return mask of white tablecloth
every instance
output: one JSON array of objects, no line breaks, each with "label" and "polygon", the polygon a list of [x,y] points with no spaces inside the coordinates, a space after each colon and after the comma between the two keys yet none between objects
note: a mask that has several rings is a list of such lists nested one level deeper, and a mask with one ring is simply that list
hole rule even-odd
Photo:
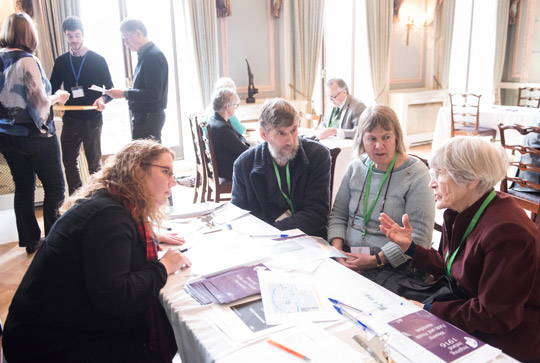
[{"label": "white tablecloth", "polygon": [[[540,111],[539,109],[523,107],[509,106],[489,106],[480,108],[479,126],[484,127],[492,128],[497,130],[497,138],[499,138],[498,131],[498,124],[501,123],[505,124],[516,123],[525,126],[531,125],[536,116]],[[451,123],[450,106],[446,106],[439,109],[434,132],[432,145],[435,147],[451,137]]]},{"label": "white tablecloth", "polygon": [[[206,310],[211,309],[210,305],[202,306],[183,290],[184,284],[197,277],[191,275],[191,270],[187,269],[169,277],[166,286],[162,289],[160,297],[166,313],[172,325],[182,361],[186,363],[205,362],[276,362],[264,339],[239,346],[229,339],[226,334],[210,324],[203,316]],[[313,273],[317,289],[326,293],[320,298],[332,297],[356,306],[363,306],[361,302],[370,296],[376,300],[383,295],[395,303],[386,303],[388,308],[374,311],[373,315],[384,323],[420,309],[409,303],[351,270],[330,259],[325,259]],[[345,343],[358,352],[358,359],[354,362],[372,361],[368,354],[351,339],[352,335],[358,334],[361,330],[344,318],[335,322],[320,322],[316,324]],[[253,215],[247,215],[234,222],[233,231],[238,226],[259,222]],[[390,342],[403,337],[397,330],[387,326]],[[291,355],[284,355],[282,362],[297,362],[298,358]],[[268,233],[274,231],[273,227],[258,226],[260,233]],[[497,361],[516,362],[502,353]],[[394,352],[394,357],[397,362],[405,360]],[[230,231],[219,232],[225,238]],[[205,236],[201,234],[201,242]],[[252,243],[258,243],[255,238]]]}]

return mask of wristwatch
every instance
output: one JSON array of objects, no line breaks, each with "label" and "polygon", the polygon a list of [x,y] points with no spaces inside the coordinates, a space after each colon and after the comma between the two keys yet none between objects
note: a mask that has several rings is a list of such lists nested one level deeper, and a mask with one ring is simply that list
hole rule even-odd
[{"label": "wristwatch", "polygon": [[381,258],[380,258],[378,253],[375,254],[375,255],[377,263],[376,267],[379,268],[384,266],[384,264],[381,260]]}]

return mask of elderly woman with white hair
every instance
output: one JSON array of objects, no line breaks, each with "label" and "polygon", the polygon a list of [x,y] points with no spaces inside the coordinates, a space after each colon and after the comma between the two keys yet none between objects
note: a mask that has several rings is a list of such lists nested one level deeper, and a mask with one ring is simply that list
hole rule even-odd
[{"label": "elderly woman with white hair", "polygon": [[483,140],[479,137],[456,137],[447,141],[434,151],[430,159],[431,173],[430,185],[434,192],[437,209],[445,208],[442,238],[438,251],[417,245],[412,239],[412,229],[407,214],[403,216],[403,229],[383,213],[380,218],[381,230],[407,254],[412,257],[411,266],[423,269],[436,277],[447,276],[451,292],[417,304],[437,316],[522,361],[539,361],[540,355],[540,231],[510,195],[494,191],[495,184],[505,176],[508,163],[506,154],[500,146]]}]

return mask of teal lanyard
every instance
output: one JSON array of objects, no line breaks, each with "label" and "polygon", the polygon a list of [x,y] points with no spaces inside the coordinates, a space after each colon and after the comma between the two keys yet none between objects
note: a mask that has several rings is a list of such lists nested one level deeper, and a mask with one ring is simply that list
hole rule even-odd
[{"label": "teal lanyard", "polygon": [[496,194],[495,190],[492,190],[488,197],[484,201],[470,222],[464,234],[461,239],[460,243],[456,250],[451,255],[450,259],[448,259],[449,255],[449,249],[446,253],[445,258],[445,263],[447,264],[446,269],[446,273],[448,277],[452,278],[450,270],[454,260],[463,242],[469,235],[475,227],[480,217],[485,209],[494,198]]},{"label": "teal lanyard", "polygon": [[[274,160],[272,160],[279,188],[283,196],[287,202],[289,206],[292,213],[293,215],[295,212],[291,199],[283,192],[281,184],[281,180],[277,165],[276,164]],[[287,183],[288,193],[291,194],[290,172],[289,171],[289,162],[287,162],[286,167],[286,179]]]},{"label": "teal lanyard", "polygon": [[374,163],[371,161],[367,177],[366,186],[366,190],[364,199],[363,210],[364,227],[362,233],[364,237],[367,233],[367,225],[369,221],[383,186],[391,173],[392,173],[398,154],[396,153],[391,163],[388,168],[380,185],[374,200],[372,202],[368,212],[368,197],[369,197],[372,173]]}]

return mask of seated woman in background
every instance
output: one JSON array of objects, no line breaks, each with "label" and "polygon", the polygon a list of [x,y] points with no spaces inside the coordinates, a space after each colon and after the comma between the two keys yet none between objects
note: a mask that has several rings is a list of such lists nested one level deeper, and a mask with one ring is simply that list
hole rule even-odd
[{"label": "seated woman in background", "polygon": [[403,216],[403,228],[383,213],[380,218],[381,229],[389,238],[397,243],[406,254],[412,257],[411,266],[418,267],[437,277],[446,275],[451,282],[452,293],[426,300],[426,304],[415,303],[448,322],[490,344],[521,361],[540,361],[540,232],[521,207],[507,194],[494,191],[494,186],[506,175],[507,157],[503,148],[478,137],[465,136],[451,138],[434,151],[429,162],[432,172],[431,186],[435,195],[436,207],[445,210],[442,238],[438,251],[416,245],[414,226],[410,225],[408,215]]},{"label": "seated woman in background", "polygon": [[234,129],[229,120],[234,115],[236,108],[240,101],[235,91],[228,88],[220,88],[213,93],[212,102],[214,113],[210,121],[210,131],[212,134],[212,138],[215,154],[217,161],[219,176],[224,181],[232,181],[233,164],[240,154],[249,149],[249,145],[245,138]]},{"label": "seated woman in background", "polygon": [[63,215],[59,218],[29,267],[12,301],[4,328],[3,345],[7,362],[170,362],[177,349],[171,327],[158,299],[159,291],[165,284],[168,276],[184,266],[190,266],[190,261],[175,248],[169,249],[159,261],[157,255],[158,245],[152,228],[163,219],[159,208],[166,203],[175,182],[172,171],[173,152],[155,141],[139,140],[130,143],[114,156],[107,159],[102,169],[91,177],[90,181],[67,200],[60,209]]},{"label": "seated woman in background", "polygon": [[416,274],[408,268],[408,258],[394,242],[389,241],[383,233],[379,231],[379,214],[384,211],[395,221],[399,221],[404,213],[410,214],[411,224],[415,226],[414,235],[415,241],[426,248],[430,248],[435,215],[434,198],[429,189],[429,174],[426,165],[418,159],[406,154],[402,131],[396,113],[390,108],[382,104],[367,108],[362,114],[355,138],[355,148],[359,156],[349,164],[336,197],[329,219],[328,240],[334,247],[349,252],[350,259],[337,259],[343,265],[361,273],[366,277],[396,293],[404,295],[399,283],[404,279],[412,279],[423,280],[423,274]]},{"label": "seated woman in background", "polygon": [[[235,83],[231,78],[227,77],[221,77],[215,82],[214,87],[214,92],[219,89],[224,88],[228,88],[232,90],[236,93],[237,89]],[[246,131],[246,128],[241,122],[235,114],[229,118],[229,122],[233,127],[239,134],[244,135]],[[212,104],[210,104],[206,107],[205,114],[205,118],[207,121],[213,116],[214,112]]]}]

